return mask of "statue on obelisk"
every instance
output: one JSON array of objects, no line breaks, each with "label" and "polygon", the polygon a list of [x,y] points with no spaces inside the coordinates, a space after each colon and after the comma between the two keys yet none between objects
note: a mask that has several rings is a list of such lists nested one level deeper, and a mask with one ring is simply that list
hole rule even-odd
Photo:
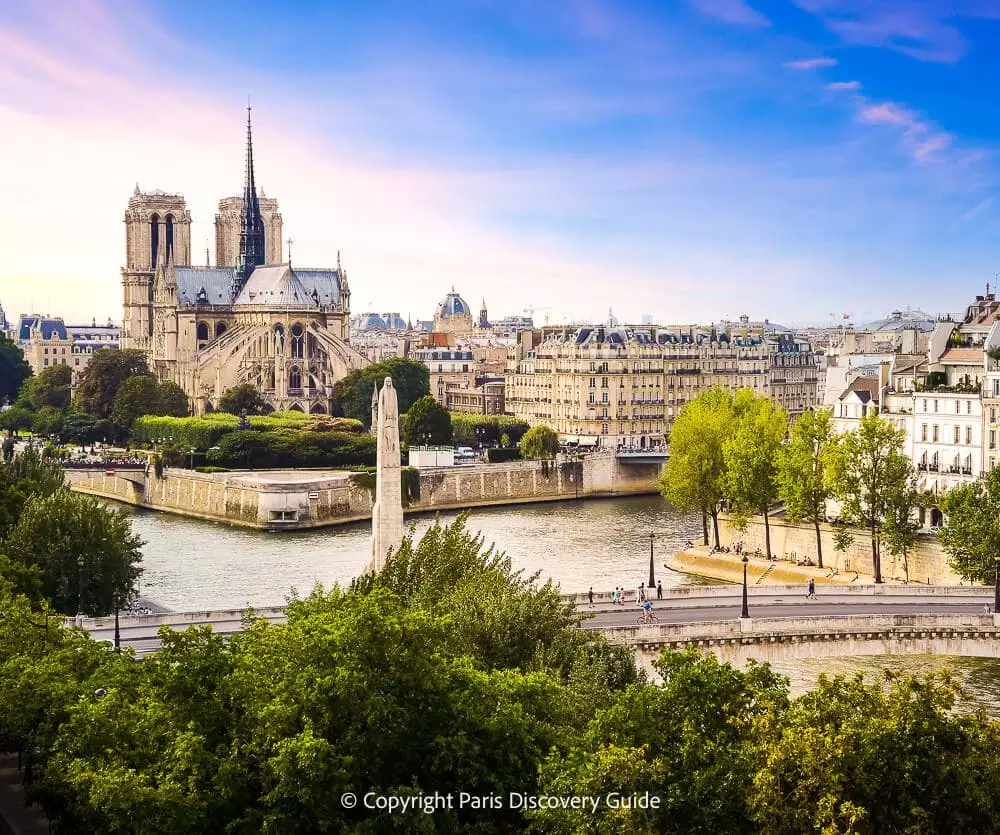
[{"label": "statue on obelisk", "polygon": [[373,430],[376,434],[377,446],[375,499],[372,512],[371,570],[378,571],[384,566],[389,550],[398,550],[404,534],[401,489],[400,443],[398,421],[398,401],[391,377],[387,376],[379,393],[373,392]]}]

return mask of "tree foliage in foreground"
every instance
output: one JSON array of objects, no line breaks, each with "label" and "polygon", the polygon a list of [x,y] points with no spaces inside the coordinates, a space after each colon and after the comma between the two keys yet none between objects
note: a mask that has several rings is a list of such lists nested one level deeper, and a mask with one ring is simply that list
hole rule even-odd
[{"label": "tree foliage in foreground", "polygon": [[401,358],[393,358],[349,373],[334,384],[334,398],[336,406],[344,416],[362,421],[365,427],[369,427],[371,422],[371,400],[374,387],[382,385],[385,377],[390,375],[397,393],[399,414],[407,412],[415,401],[430,393],[429,371],[426,365],[418,361]]},{"label": "tree foliage in foreground", "polygon": [[[248,619],[245,631],[224,639],[203,626],[176,633],[161,629],[162,650],[140,660],[108,650],[52,619],[0,581],[0,739],[23,755],[28,792],[66,832],[132,833],[473,831],[478,832],[609,833],[1000,832],[1000,725],[981,714],[956,713],[957,688],[947,675],[869,683],[859,678],[821,678],[815,691],[792,700],[786,679],[759,665],[742,672],[696,652],[664,652],[656,666],[663,683],[642,680],[628,651],[608,646],[601,634],[576,627],[578,618],[550,583],[540,586],[467,530],[464,518],[447,527],[435,524],[419,542],[408,539],[376,576],[290,602],[286,625]],[[501,799],[498,807],[399,812],[364,809],[363,794],[403,797],[462,791]],[[528,813],[509,807],[509,794],[599,797],[597,811],[545,809]],[[614,808],[605,801],[609,793],[656,797],[656,805]],[[348,791],[362,801],[353,809],[340,802]]]},{"label": "tree foliage in foreground", "polygon": [[245,412],[246,416],[255,416],[264,414],[267,404],[257,387],[252,383],[245,383],[227,389],[223,394],[219,402],[217,411],[229,413],[238,416]]},{"label": "tree foliage in foreground", "polygon": [[76,387],[75,398],[77,408],[82,412],[96,418],[111,419],[115,397],[120,387],[129,377],[149,375],[149,371],[146,356],[142,351],[134,349],[118,350],[103,348],[92,354],[87,365],[81,373]]},{"label": "tree foliage in foreground", "polygon": [[25,359],[22,349],[4,334],[0,332],[0,405],[15,399],[25,380],[31,377],[32,372],[30,366]]}]

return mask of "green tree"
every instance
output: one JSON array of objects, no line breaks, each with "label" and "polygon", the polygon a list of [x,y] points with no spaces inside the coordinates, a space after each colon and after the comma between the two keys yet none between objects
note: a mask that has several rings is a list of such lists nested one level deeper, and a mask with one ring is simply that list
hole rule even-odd
[{"label": "green tree", "polygon": [[72,379],[72,372],[71,367],[59,364],[43,369],[39,375],[27,379],[24,384],[25,392],[33,409],[37,411],[47,407],[61,411],[65,411],[70,402]]},{"label": "green tree", "polygon": [[43,407],[34,415],[31,428],[34,434],[46,437],[51,437],[59,434],[63,426],[63,414],[59,409],[49,406]]},{"label": "green tree", "polygon": [[733,431],[723,444],[725,475],[723,482],[724,494],[730,499],[736,525],[745,528],[748,518],[755,511],[761,513],[764,521],[766,555],[771,558],[769,518],[770,507],[778,497],[778,458],[788,426],[788,414],[765,396],[754,396],[748,389],[747,394],[738,398],[739,411]]},{"label": "green tree", "polygon": [[539,425],[530,429],[521,439],[520,446],[522,457],[526,459],[554,459],[559,451],[559,439],[557,433],[545,425]]},{"label": "green tree", "polygon": [[[28,498],[3,544],[11,560],[26,567],[37,566],[41,573],[41,592],[57,612],[68,615],[76,614],[82,584],[82,606],[85,613],[92,616],[105,615],[113,610],[114,601],[127,601],[140,574],[142,541],[132,533],[129,517],[120,510],[110,508],[93,498],[61,489],[47,495],[34,495]],[[81,558],[84,564],[82,570],[77,563]]]},{"label": "green tree", "polygon": [[104,348],[92,354],[87,365],[81,373],[78,380],[75,393],[76,405],[80,411],[96,418],[111,419],[116,394],[119,388],[129,377],[148,375],[149,370],[145,355],[141,350],[129,349],[120,351]]},{"label": "green tree", "polygon": [[[37,448],[29,447],[0,464],[0,544],[19,517],[28,499],[33,496],[48,496],[61,489],[65,482],[64,472],[58,463],[44,461]],[[0,571],[0,577],[5,575]]]},{"label": "green tree", "polygon": [[781,717],[788,703],[788,683],[765,666],[752,664],[746,673],[695,652],[665,652],[655,664],[664,685],[630,688],[617,696],[611,708],[596,715],[582,736],[574,739],[569,753],[553,752],[542,767],[542,794],[559,796],[587,795],[604,798],[612,792],[627,798],[647,792],[660,800],[658,808],[613,809],[603,802],[596,811],[549,809],[532,814],[536,831],[550,833],[758,833],[751,814],[752,784],[761,759],[756,743],[755,729],[765,716]]},{"label": "green tree", "polygon": [[431,395],[424,395],[412,404],[401,422],[403,441],[412,446],[424,443],[439,444],[448,444],[452,442],[453,432],[450,415]]},{"label": "green tree", "polygon": [[17,396],[24,382],[31,376],[32,372],[19,346],[0,332],[0,405],[6,402],[12,402]]},{"label": "green tree", "polygon": [[1000,552],[1000,469],[992,469],[983,481],[976,481],[955,488],[944,495],[940,506],[945,518],[945,524],[938,530],[938,538],[948,557],[950,567],[965,579],[990,584],[995,580],[996,561]]},{"label": "green tree", "polygon": [[683,407],[670,432],[670,455],[658,482],[659,493],[681,511],[699,510],[702,515],[704,545],[709,543],[708,518],[712,518],[715,544],[719,548],[718,517],[719,503],[723,497],[725,473],[724,444],[734,429],[735,417],[733,397],[729,392],[716,388],[699,395]]},{"label": "green tree", "polygon": [[156,413],[159,401],[160,389],[157,380],[149,375],[135,375],[124,380],[115,394],[111,416],[114,423],[125,433],[129,432],[136,418]]},{"label": "green tree", "polygon": [[365,427],[370,427],[372,393],[376,383],[380,386],[386,376],[390,376],[397,393],[398,406],[400,414],[408,412],[414,402],[424,396],[430,394],[429,371],[424,363],[402,358],[393,358],[349,373],[334,384],[334,398],[336,406],[344,416],[361,420]]},{"label": "green tree", "polygon": [[[882,583],[881,562],[881,546],[892,505],[912,476],[912,465],[902,451],[905,440],[905,432],[874,413],[862,417],[858,430],[838,436],[831,449],[829,471],[833,493],[842,504],[841,516],[848,524],[868,530],[871,538],[873,572],[876,583]],[[851,538],[848,531],[841,531],[839,541],[842,545]]]},{"label": "green tree", "polygon": [[818,567],[823,568],[821,524],[826,518],[826,504],[832,494],[827,476],[827,462],[834,436],[830,410],[820,409],[803,413],[792,426],[789,440],[782,448],[778,457],[778,471],[777,475],[779,495],[785,506],[789,520],[794,524],[805,522],[813,525],[815,531]]},{"label": "green tree", "polygon": [[171,381],[159,382],[154,410],[153,414],[161,416],[184,417],[190,415],[190,406],[189,399],[182,387]]},{"label": "green tree", "polygon": [[223,394],[217,407],[218,411],[239,415],[244,411],[249,416],[261,415],[265,413],[267,405],[258,388],[253,383],[245,383],[227,389]]},{"label": "green tree", "polygon": [[916,543],[922,527],[918,518],[918,509],[921,505],[920,495],[916,488],[916,479],[911,477],[901,484],[896,492],[890,495],[883,534],[883,538],[887,552],[903,559],[905,580],[909,583],[909,555]]},{"label": "green tree", "polygon": [[65,415],[59,435],[60,442],[65,444],[70,443],[82,445],[92,444],[99,441],[106,441],[115,435],[115,428],[111,422],[107,420],[93,418],[75,411],[71,411]]},{"label": "green tree", "polygon": [[0,412],[0,428],[7,430],[9,433],[15,436],[21,431],[30,430],[34,417],[31,411],[25,408],[18,406],[13,406]]},{"label": "green tree", "polygon": [[820,678],[817,688],[796,700],[786,713],[764,715],[756,730],[765,748],[758,773],[753,777],[754,815],[760,831],[772,833],[995,832],[1000,811],[1000,773],[996,761],[1000,726],[981,715],[960,715],[953,712],[960,689],[946,676],[925,679],[891,678],[887,688],[882,682],[866,683],[860,675],[853,678]]}]

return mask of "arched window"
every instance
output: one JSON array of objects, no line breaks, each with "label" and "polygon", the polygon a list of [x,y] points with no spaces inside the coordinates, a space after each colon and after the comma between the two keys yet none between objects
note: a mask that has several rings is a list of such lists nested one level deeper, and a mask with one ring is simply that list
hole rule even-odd
[{"label": "arched window", "polygon": [[300,369],[296,366],[293,365],[289,373],[289,389],[302,389],[301,374]]},{"label": "arched window", "polygon": [[209,333],[208,324],[204,322],[199,322],[197,326],[197,340],[200,342],[207,342],[209,338]]},{"label": "arched window", "polygon": [[166,238],[165,242],[166,246],[166,254],[168,259],[173,260],[173,217],[169,213],[166,217]]},{"label": "arched window", "polygon": [[150,261],[151,267],[155,268],[157,264],[158,249],[159,243],[159,216],[155,212],[150,219]]},{"label": "arched window", "polygon": [[303,329],[300,323],[295,323],[292,327],[291,332],[292,336],[291,345],[291,356],[294,358],[303,358],[304,354],[304,346]]},{"label": "arched window", "polygon": [[223,322],[218,322],[215,327],[215,335],[217,338],[226,332],[227,328],[226,324]]}]

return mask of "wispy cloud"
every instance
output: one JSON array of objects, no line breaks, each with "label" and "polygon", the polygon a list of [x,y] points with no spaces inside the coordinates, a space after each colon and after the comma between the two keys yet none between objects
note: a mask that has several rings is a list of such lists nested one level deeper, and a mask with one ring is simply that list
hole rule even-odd
[{"label": "wispy cloud", "polygon": [[786,68],[798,71],[808,71],[836,66],[838,62],[836,59],[829,57],[814,57],[816,58],[805,59],[786,62],[784,65]]},{"label": "wispy cloud", "polygon": [[961,215],[960,219],[964,221],[969,221],[984,213],[993,206],[995,201],[992,197],[988,197],[981,200],[968,210]]},{"label": "wispy cloud", "polygon": [[969,43],[956,24],[959,19],[1000,19],[1000,5],[994,0],[908,0],[904,2],[874,2],[870,0],[794,0],[799,7],[822,18],[824,25],[848,44],[886,48],[926,62],[955,63],[968,52]]},{"label": "wispy cloud", "polygon": [[763,15],[743,0],[690,0],[691,5],[702,13],[729,24],[748,27],[765,28],[771,26],[770,21]]},{"label": "wispy cloud", "polygon": [[858,115],[859,121],[869,124],[888,124],[912,128],[920,124],[913,112],[901,105],[889,102],[885,102],[875,105],[865,106]]},{"label": "wispy cloud", "polygon": [[826,90],[833,92],[848,92],[860,90],[862,86],[860,82],[856,80],[852,80],[850,81],[843,81],[833,82],[826,85]]},{"label": "wispy cloud", "polygon": [[863,123],[873,125],[885,125],[901,128],[900,148],[916,161],[923,163],[944,161],[943,153],[952,146],[954,137],[951,133],[939,129],[931,122],[922,118],[912,110],[900,104],[891,102],[885,102],[877,104],[864,103],[858,113],[858,120]]}]

